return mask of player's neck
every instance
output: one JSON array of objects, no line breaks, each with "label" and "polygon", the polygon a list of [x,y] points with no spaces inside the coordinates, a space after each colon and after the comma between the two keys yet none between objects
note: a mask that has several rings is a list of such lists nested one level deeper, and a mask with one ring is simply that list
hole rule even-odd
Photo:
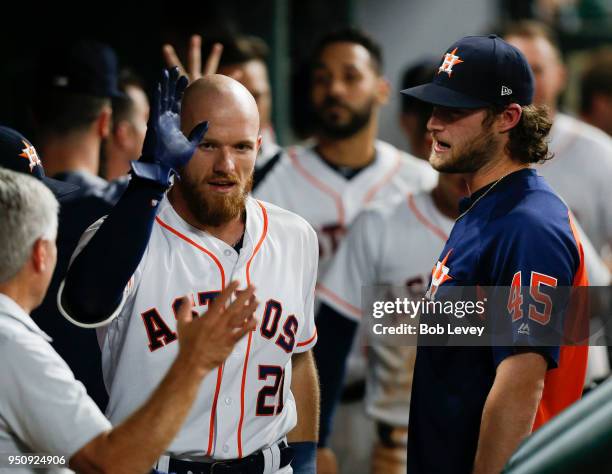
[{"label": "player's neck", "polygon": [[350,137],[342,139],[334,139],[323,137],[318,138],[317,150],[323,158],[334,165],[341,167],[358,168],[364,167],[371,163],[375,157],[375,142],[377,130],[376,124],[376,120],[371,120],[369,124],[357,133]]},{"label": "player's neck", "polygon": [[104,173],[104,176],[107,181],[111,181],[125,175],[127,175],[130,170],[130,158],[127,153],[124,153],[113,147],[109,146],[106,149],[106,161]]},{"label": "player's neck", "polygon": [[31,281],[29,282],[18,275],[7,282],[0,285],[0,294],[3,294],[11,299],[28,314],[40,303],[35,303],[30,291]]},{"label": "player's neck", "polygon": [[522,169],[528,168],[529,164],[523,163],[513,160],[505,154],[500,159],[492,160],[474,173],[465,174],[464,177],[470,194],[472,194],[483,187],[500,179],[509,174]]},{"label": "player's neck", "polygon": [[99,166],[100,140],[95,137],[87,135],[77,135],[59,139],[49,139],[41,148],[41,153],[46,175],[51,176],[64,172],[77,171],[83,171],[88,172],[94,175],[98,174]]}]

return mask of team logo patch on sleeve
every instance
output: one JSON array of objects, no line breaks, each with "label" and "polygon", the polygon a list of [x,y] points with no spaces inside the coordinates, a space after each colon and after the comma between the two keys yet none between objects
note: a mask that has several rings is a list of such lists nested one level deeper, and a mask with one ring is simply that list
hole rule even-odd
[{"label": "team logo patch on sleeve", "polygon": [[451,253],[453,249],[450,249],[445,256],[442,261],[438,261],[432,271],[432,275],[431,282],[430,286],[426,294],[427,299],[433,300],[437,291],[439,286],[452,278],[449,274],[449,268],[446,264]]}]

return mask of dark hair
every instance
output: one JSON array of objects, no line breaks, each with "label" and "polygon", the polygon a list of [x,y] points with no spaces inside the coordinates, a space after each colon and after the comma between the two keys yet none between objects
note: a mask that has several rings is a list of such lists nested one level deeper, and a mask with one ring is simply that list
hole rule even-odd
[{"label": "dark hair", "polygon": [[[508,142],[506,146],[506,150],[513,159],[525,163],[542,163],[553,158],[552,152],[549,154],[547,138],[552,125],[552,121],[549,116],[547,106],[538,106],[533,105],[522,106],[522,112],[520,120],[515,127],[510,130]],[[487,115],[482,123],[487,127],[493,122],[494,118],[505,110],[505,106],[492,106],[487,109]]]},{"label": "dark hair", "polygon": [[612,96],[612,48],[607,48],[595,51],[590,54],[586,67],[582,73],[581,78],[581,98],[580,107],[582,113],[587,113],[591,110],[593,98],[596,94],[600,94]]},{"label": "dark hair", "polygon": [[264,40],[256,36],[242,35],[225,35],[207,40],[203,50],[209,52],[215,43],[219,43],[223,45],[223,52],[221,56],[219,64],[221,67],[245,63],[254,60],[258,60],[265,63],[269,55],[269,49]]},{"label": "dark hair", "polygon": [[[440,61],[432,57],[424,59],[406,68],[402,77],[401,88],[402,90],[431,82],[433,76]],[[401,94],[401,110],[402,114],[412,114],[418,116],[418,125],[420,130],[423,135],[427,132],[427,123],[431,115],[433,106],[432,105],[405,94]]]},{"label": "dark hair", "polygon": [[47,89],[38,93],[37,99],[33,105],[32,109],[37,128],[43,136],[48,135],[64,135],[85,130],[97,119],[104,107],[110,105],[110,99],[91,95],[64,91],[56,89]]},{"label": "dark hair", "polygon": [[554,31],[545,24],[534,20],[523,20],[505,24],[502,28],[501,35],[504,39],[513,36],[529,39],[543,38],[552,46],[557,58],[561,62],[562,57],[558,39]]},{"label": "dark hair", "polygon": [[126,95],[123,97],[117,97],[112,99],[113,123],[113,128],[115,128],[117,124],[123,121],[129,121],[132,119],[134,112],[134,105],[133,101],[127,93],[128,87],[133,87],[141,89],[144,91],[145,88],[143,80],[131,70],[126,68],[120,71],[118,79],[118,89]]},{"label": "dark hair", "polygon": [[322,37],[317,44],[313,53],[313,63],[314,65],[324,49],[331,44],[342,42],[347,42],[357,44],[363,46],[369,52],[373,67],[377,74],[382,74],[383,66],[383,58],[381,46],[371,37],[366,33],[356,28],[350,27],[331,32]]}]

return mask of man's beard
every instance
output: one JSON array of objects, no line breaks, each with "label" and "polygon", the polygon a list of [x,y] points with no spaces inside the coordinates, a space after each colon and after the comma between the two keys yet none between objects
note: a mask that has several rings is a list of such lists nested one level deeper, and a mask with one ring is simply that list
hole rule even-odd
[{"label": "man's beard", "polygon": [[[215,173],[212,177],[207,177],[205,181],[193,181],[187,176],[182,176],[179,186],[180,191],[191,213],[201,225],[208,226],[217,227],[226,223],[239,216],[245,211],[246,199],[252,187],[253,181],[253,174],[251,174],[246,182],[242,185],[237,177],[224,173]],[[202,188],[202,183],[216,178],[230,180],[236,183],[238,188],[229,194],[225,195],[210,193],[205,192]]]},{"label": "man's beard", "polygon": [[[373,112],[375,100],[372,97],[367,104],[359,109],[355,109],[344,103],[332,97],[327,97],[323,103],[319,106],[314,108],[315,117],[317,124],[317,128],[325,137],[333,139],[342,139],[350,137],[363,129],[369,122]],[[325,110],[333,106],[340,106],[350,113],[349,120],[345,123],[339,123],[337,113],[329,113]]]},{"label": "man's beard", "polygon": [[429,160],[433,167],[439,172],[452,173],[474,173],[480,169],[495,157],[498,152],[499,142],[494,132],[491,131],[491,127],[487,127],[483,131],[481,135],[471,142],[463,145],[456,151],[451,150],[447,153],[451,156],[446,159],[436,160],[437,155],[432,148]]}]

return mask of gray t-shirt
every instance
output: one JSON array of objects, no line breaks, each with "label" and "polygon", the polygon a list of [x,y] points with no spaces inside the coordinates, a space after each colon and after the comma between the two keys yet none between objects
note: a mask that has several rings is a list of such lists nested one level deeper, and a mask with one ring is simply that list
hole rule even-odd
[{"label": "gray t-shirt", "polygon": [[[75,379],[73,373],[49,343],[50,339],[23,310],[10,298],[0,292],[0,392],[0,452],[14,455],[22,453],[36,453],[59,456],[65,456],[66,463],[80,449],[99,434],[110,429],[111,425],[88,395],[83,385]],[[0,468],[0,473],[14,474],[31,473],[37,474],[72,472],[65,468],[34,469],[30,468]]]}]

